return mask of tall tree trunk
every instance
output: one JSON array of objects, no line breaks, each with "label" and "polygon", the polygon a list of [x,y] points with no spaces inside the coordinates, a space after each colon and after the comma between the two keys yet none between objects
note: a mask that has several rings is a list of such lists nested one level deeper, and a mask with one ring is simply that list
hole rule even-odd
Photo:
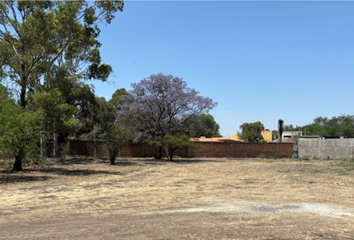
[{"label": "tall tree trunk", "polygon": [[158,154],[157,159],[160,160],[162,159],[162,147],[161,145],[158,149]]},{"label": "tall tree trunk", "polygon": [[22,168],[22,157],[20,156],[15,156],[15,162],[14,162],[12,171],[20,171],[24,170]]},{"label": "tall tree trunk", "polygon": [[22,107],[23,108],[27,107],[26,106],[26,86],[21,86],[20,99],[20,104]]},{"label": "tall tree trunk", "polygon": [[[24,109],[26,106],[26,98],[27,82],[28,78],[26,76],[26,65],[23,63],[21,63],[21,71],[20,88],[21,86],[20,95],[20,104]],[[25,54],[25,50],[22,45],[22,49],[24,55]]]},{"label": "tall tree trunk", "polygon": [[169,159],[170,161],[174,161],[173,155],[174,157],[174,152],[175,150],[171,148],[170,148],[168,153],[169,155]]},{"label": "tall tree trunk", "polygon": [[155,155],[154,153],[155,157],[155,160],[160,160],[162,157],[162,148],[160,147],[156,147],[156,145],[154,145],[154,149]]},{"label": "tall tree trunk", "polygon": [[43,158],[46,159],[47,155],[47,144],[46,129],[46,125],[44,119],[42,122],[41,140],[41,153]]},{"label": "tall tree trunk", "polygon": [[172,149],[174,148],[168,146],[167,144],[166,146],[166,150],[165,152],[162,147],[162,150],[166,157],[168,161],[173,161],[173,154],[175,150],[176,149]]},{"label": "tall tree trunk", "polygon": [[115,164],[115,161],[116,157],[119,153],[119,149],[118,149],[113,146],[110,146],[113,148],[109,149],[109,154],[110,164],[113,165]]},{"label": "tall tree trunk", "polygon": [[58,133],[54,132],[53,135],[53,157],[59,157],[59,148],[58,144],[59,146],[58,141]]}]

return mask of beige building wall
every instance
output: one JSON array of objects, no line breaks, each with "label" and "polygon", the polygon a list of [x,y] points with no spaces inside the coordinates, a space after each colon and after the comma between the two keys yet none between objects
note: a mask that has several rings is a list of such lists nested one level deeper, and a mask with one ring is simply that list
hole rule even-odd
[{"label": "beige building wall", "polygon": [[271,142],[272,140],[272,133],[273,135],[272,131],[262,131],[262,135],[265,141],[267,142]]},{"label": "beige building wall", "polygon": [[235,134],[231,134],[231,139],[236,141],[240,141],[239,137],[237,133],[233,133]]},{"label": "beige building wall", "polygon": [[[272,140],[272,131],[262,131],[262,133],[261,133],[263,137],[266,142],[271,142]],[[237,133],[233,133],[235,134],[231,134],[231,139],[233,140],[240,141],[239,137]]]}]

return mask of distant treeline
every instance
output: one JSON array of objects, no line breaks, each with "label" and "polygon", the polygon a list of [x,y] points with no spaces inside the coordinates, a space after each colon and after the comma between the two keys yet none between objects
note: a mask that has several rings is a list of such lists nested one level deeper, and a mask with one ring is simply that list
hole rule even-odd
[{"label": "distant treeline", "polygon": [[314,135],[328,137],[341,137],[341,136],[350,138],[354,136],[354,115],[341,115],[341,116],[329,118],[325,117],[318,117],[314,119],[312,123],[302,126],[298,126],[294,127],[292,124],[283,126],[285,131],[302,131],[304,135]]}]

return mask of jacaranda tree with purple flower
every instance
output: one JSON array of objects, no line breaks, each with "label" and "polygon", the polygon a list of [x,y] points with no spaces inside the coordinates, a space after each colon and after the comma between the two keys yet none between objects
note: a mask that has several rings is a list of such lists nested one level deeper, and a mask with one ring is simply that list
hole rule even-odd
[{"label": "jacaranda tree with purple flower", "polygon": [[[212,99],[198,95],[200,93],[191,88],[187,87],[187,83],[180,78],[169,75],[165,75],[160,73],[144,79],[137,83],[132,84],[132,89],[126,97],[125,102],[121,109],[124,115],[129,115],[130,120],[134,122],[141,132],[141,136],[145,142],[149,142],[158,149],[155,157],[161,159],[164,145],[169,149],[168,144],[174,139],[173,143],[180,142],[176,138],[186,139],[186,136],[193,136],[196,120],[201,114],[205,114],[218,105]],[[165,151],[166,156],[171,160],[173,159],[173,152]]]}]

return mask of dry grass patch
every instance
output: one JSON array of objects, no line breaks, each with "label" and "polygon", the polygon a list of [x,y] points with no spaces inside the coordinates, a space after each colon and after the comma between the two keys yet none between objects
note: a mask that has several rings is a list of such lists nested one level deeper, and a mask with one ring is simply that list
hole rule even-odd
[{"label": "dry grass patch", "polygon": [[[354,183],[353,170],[343,167],[339,161],[311,161],[240,159],[231,160],[221,159],[180,160],[175,162],[153,161],[146,159],[120,159],[115,166],[108,165],[108,161],[89,158],[71,158],[59,164],[53,163],[43,169],[29,168],[23,173],[0,173],[1,194],[0,199],[0,228],[7,229],[4,236],[8,236],[18,223],[25,225],[31,222],[43,233],[39,236],[37,230],[25,229],[26,235],[41,239],[55,238],[57,233],[47,232],[46,225],[55,222],[55,230],[67,238],[86,239],[90,236],[106,239],[209,239],[244,239],[339,239],[353,239],[354,225]],[[74,228],[79,230],[70,233],[66,230]],[[74,235],[80,230],[82,235]],[[84,229],[85,224],[90,227]]]}]

